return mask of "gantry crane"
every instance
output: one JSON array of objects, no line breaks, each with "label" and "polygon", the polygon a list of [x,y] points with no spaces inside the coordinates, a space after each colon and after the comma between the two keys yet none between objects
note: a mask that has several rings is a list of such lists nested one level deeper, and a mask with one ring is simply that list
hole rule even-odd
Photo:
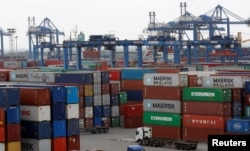
[{"label": "gantry crane", "polygon": [[1,45],[0,49],[1,47],[0,52],[0,58],[4,58],[4,44],[3,37],[6,36],[10,36],[11,34],[7,32],[5,32],[0,26],[0,45]]},{"label": "gantry crane", "polygon": [[[29,25],[28,29],[29,43],[29,57],[31,60],[32,56],[32,49],[33,51],[33,59],[36,60],[38,56],[38,52],[36,48],[43,43],[54,45],[59,44],[59,36],[62,35],[64,36],[64,32],[59,31],[49,18],[46,17],[37,27],[35,24],[35,18],[33,17],[29,17],[28,20]],[[53,52],[55,47],[50,47],[50,53],[52,50]],[[60,54],[59,49],[57,49],[58,53],[59,54]],[[36,45],[36,47],[33,46]]]}]

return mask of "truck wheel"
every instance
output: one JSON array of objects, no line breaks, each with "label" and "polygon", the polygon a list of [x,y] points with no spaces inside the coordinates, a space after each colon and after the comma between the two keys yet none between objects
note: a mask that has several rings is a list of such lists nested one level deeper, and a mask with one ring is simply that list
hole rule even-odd
[{"label": "truck wheel", "polygon": [[104,133],[104,129],[100,129],[99,133]]},{"label": "truck wheel", "polygon": [[104,133],[108,133],[108,129],[104,129]]},{"label": "truck wheel", "polygon": [[97,129],[95,129],[95,133],[97,134],[101,132]]},{"label": "truck wheel", "polygon": [[183,144],[180,144],[180,148],[179,146],[180,150],[181,150],[185,149],[184,148]]},{"label": "truck wheel", "polygon": [[189,150],[190,148],[190,146],[186,144],[184,144],[183,149],[185,150]]},{"label": "truck wheel", "polygon": [[179,150],[180,149],[180,145],[177,143],[175,143],[175,148]]}]

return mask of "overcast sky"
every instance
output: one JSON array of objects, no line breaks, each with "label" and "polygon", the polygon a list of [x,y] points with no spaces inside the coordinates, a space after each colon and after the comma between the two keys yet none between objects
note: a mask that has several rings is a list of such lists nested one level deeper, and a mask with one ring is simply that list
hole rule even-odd
[{"label": "overcast sky", "polygon": [[[28,38],[26,34],[28,30],[28,17],[35,17],[35,21],[37,26],[47,17],[52,21],[59,30],[65,32],[65,37],[59,37],[62,39],[67,39],[72,31],[77,27],[78,32],[82,31],[87,37],[92,34],[114,34],[121,39],[128,39],[132,40],[138,38],[138,35],[142,34],[143,29],[146,28],[149,22],[149,11],[155,11],[158,22],[168,22],[180,17],[180,2],[187,2],[187,11],[196,16],[203,14],[219,5],[224,7],[241,17],[245,19],[250,18],[250,0],[170,0],[0,0],[1,4],[0,13],[0,27],[7,31],[8,28],[15,28],[17,31],[18,40],[17,41],[19,49],[28,49]],[[233,25],[231,28],[231,33],[236,35],[238,31],[242,32],[243,39],[248,39],[250,36],[250,28],[245,25]],[[5,36],[4,41],[5,50],[9,50],[9,38]]]}]

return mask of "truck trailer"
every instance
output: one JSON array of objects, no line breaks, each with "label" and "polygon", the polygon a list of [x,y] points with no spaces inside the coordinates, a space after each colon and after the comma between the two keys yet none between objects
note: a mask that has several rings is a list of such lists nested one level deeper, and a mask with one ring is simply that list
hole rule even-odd
[{"label": "truck trailer", "polygon": [[136,131],[136,135],[135,139],[138,144],[144,146],[162,147],[174,147],[175,149],[184,150],[196,150],[197,148],[198,142],[194,141],[179,140],[171,139],[161,138],[157,138],[152,136],[152,128],[150,127],[138,127]]}]

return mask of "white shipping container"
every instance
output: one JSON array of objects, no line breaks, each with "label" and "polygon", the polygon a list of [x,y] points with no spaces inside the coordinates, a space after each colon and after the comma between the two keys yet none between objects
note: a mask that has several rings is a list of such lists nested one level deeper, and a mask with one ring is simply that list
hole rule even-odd
[{"label": "white shipping container", "polygon": [[110,98],[110,94],[103,94],[102,97],[102,105],[110,105],[111,104],[110,101],[111,103]]},{"label": "white shipping container", "polygon": [[100,83],[101,81],[101,71],[94,71],[93,74],[93,82],[96,83]]},{"label": "white shipping container", "polygon": [[118,117],[120,115],[119,106],[112,106],[111,109],[111,117]]},{"label": "white shipping container", "polygon": [[12,72],[11,70],[9,75],[10,77],[10,81],[15,82],[28,82],[28,73],[33,71],[23,70],[12,70]]},{"label": "white shipping container", "polygon": [[78,120],[79,116],[79,104],[67,104],[66,107],[66,118],[69,119],[77,118]]},{"label": "white shipping container", "polygon": [[55,77],[56,73],[52,72],[30,72],[28,75],[28,81],[31,82],[41,82],[45,83],[47,82],[54,83],[55,81]]},{"label": "white shipping container", "polygon": [[186,74],[167,73],[145,73],[143,77],[143,84],[146,86],[182,86],[180,87],[188,86],[188,75]]},{"label": "white shipping container", "polygon": [[85,118],[93,118],[93,107],[85,107]]},{"label": "white shipping container", "polygon": [[79,119],[79,127],[80,129],[84,129],[85,128],[84,119]]},{"label": "white shipping container", "polygon": [[21,141],[21,150],[24,151],[50,151],[51,149],[51,139],[34,139],[22,138]]},{"label": "white shipping container", "polygon": [[209,75],[214,74],[217,72],[215,71],[191,71],[187,72],[182,72],[187,74],[190,75],[197,75],[197,85],[201,86],[202,82],[201,78],[202,80],[202,76],[211,76]]},{"label": "white shipping container", "polygon": [[181,113],[181,101],[175,100],[168,100],[152,99],[144,99],[143,102],[143,111],[148,111],[159,112],[176,113]]},{"label": "white shipping container", "polygon": [[20,110],[21,114],[20,116],[21,120],[34,121],[40,122],[41,121],[50,121],[51,119],[51,107],[49,105],[41,106],[36,106],[24,105],[20,105]]},{"label": "white shipping container", "polygon": [[93,93],[96,94],[100,95],[101,93],[101,83],[94,83],[93,86]]},{"label": "white shipping container", "polygon": [[22,68],[22,62],[20,61],[4,61],[3,64],[4,64],[4,68],[18,68],[18,69]]},{"label": "white shipping container", "polygon": [[244,76],[202,76],[202,87],[215,87],[232,88],[243,88],[245,87],[245,83],[246,81],[250,81],[250,77]]},{"label": "white shipping container", "polygon": [[0,143],[0,151],[5,151],[5,143]]},{"label": "white shipping container", "polygon": [[102,104],[102,96],[100,95],[94,95],[93,98],[93,102],[94,106],[101,106]]}]

